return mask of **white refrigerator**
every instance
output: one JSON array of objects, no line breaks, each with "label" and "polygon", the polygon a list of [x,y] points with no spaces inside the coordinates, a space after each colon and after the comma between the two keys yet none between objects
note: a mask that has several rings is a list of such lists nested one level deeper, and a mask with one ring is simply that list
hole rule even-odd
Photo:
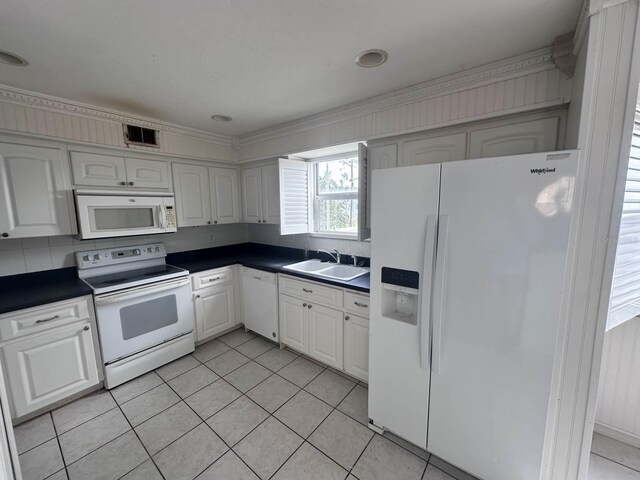
[{"label": "white refrigerator", "polygon": [[463,161],[373,171],[369,413],[372,427],[391,431],[465,471],[485,480],[529,480],[541,478],[549,447],[547,426],[553,421],[554,362],[565,317],[562,293],[570,287],[569,268],[572,259],[578,209],[578,151],[567,151]]}]

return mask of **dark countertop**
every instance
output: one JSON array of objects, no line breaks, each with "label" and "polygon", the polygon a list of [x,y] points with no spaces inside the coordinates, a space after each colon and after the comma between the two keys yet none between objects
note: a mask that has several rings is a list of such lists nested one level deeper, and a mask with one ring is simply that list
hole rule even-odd
[{"label": "dark countertop", "polygon": [[276,273],[281,273],[339,287],[365,292],[369,292],[370,275],[367,274],[348,282],[317,277],[283,269],[283,266],[303,260],[303,250],[291,248],[249,243],[236,245],[176,253],[168,255],[167,263],[186,269],[193,273],[236,264]]},{"label": "dark countertop", "polygon": [[86,295],[90,295],[93,293],[90,287],[76,276],[76,268],[68,268],[0,277],[0,314]]},{"label": "dark countertop", "polygon": [[[236,264],[276,273],[281,273],[339,287],[365,292],[369,292],[369,274],[357,278],[349,282],[326,279],[284,270],[283,266],[303,260],[303,251],[298,249],[249,243],[169,254],[166,259],[167,263],[186,269],[193,273]],[[67,268],[0,277],[0,314],[92,294],[91,288],[77,277],[76,268]]]}]

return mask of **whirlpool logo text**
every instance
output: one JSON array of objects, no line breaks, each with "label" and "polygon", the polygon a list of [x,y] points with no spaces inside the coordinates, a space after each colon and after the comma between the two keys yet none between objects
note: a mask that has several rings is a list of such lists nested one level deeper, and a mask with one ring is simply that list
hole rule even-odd
[{"label": "whirlpool logo text", "polygon": [[530,170],[531,173],[541,175],[541,174],[554,173],[556,170],[556,168],[550,168],[544,167],[546,168],[535,168]]}]

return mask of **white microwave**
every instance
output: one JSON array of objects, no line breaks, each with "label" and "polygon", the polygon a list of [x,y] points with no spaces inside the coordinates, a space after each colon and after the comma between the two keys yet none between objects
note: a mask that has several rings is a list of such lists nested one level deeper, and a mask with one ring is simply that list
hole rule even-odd
[{"label": "white microwave", "polygon": [[174,194],[170,193],[92,191],[75,190],[75,200],[79,235],[79,239],[92,239],[169,233],[177,231]]}]

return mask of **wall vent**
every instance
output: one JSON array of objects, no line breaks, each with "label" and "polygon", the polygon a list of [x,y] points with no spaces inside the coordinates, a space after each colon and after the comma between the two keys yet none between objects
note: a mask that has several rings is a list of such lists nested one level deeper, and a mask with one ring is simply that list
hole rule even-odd
[{"label": "wall vent", "polygon": [[159,131],[138,126],[123,124],[125,144],[150,146],[151,147],[159,148],[158,135]]}]

